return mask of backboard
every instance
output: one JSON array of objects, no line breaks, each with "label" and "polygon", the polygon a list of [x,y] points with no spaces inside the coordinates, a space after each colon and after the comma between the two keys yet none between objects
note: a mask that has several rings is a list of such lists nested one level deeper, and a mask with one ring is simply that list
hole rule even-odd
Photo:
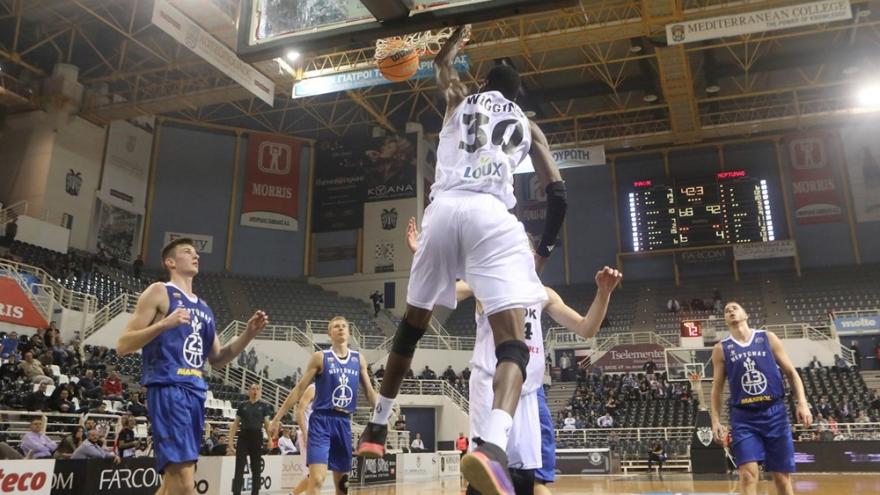
[{"label": "backboard", "polygon": [[689,348],[679,347],[664,349],[665,361],[667,373],[667,377],[669,381],[688,381],[689,377],[694,373],[699,373],[703,379],[711,379],[714,372],[714,367],[712,361],[712,347]]},{"label": "backboard", "polygon": [[289,50],[304,52],[352,46],[367,46],[378,38],[410,33],[460,24],[480,22],[527,13],[551,10],[574,5],[578,0],[390,0],[402,2],[409,11],[409,16],[379,23],[366,6],[377,0],[243,0],[240,11],[238,45],[238,55],[249,62],[266,60],[280,56]]}]

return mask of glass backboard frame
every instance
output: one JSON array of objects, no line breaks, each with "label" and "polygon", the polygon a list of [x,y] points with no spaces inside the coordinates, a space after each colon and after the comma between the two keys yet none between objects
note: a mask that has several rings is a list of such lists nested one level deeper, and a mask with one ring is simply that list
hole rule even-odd
[{"label": "glass backboard frame", "polygon": [[[576,4],[578,0],[453,0],[451,4],[444,0],[403,0],[407,3],[424,7],[417,10],[413,9],[408,18],[397,21],[381,23],[373,18],[325,24],[313,29],[309,29],[257,41],[255,36],[259,21],[258,7],[263,0],[242,0],[238,28],[237,54],[244,60],[250,62],[263,61],[282,56],[289,50],[294,49],[302,53],[340,48],[370,46],[377,38],[406,34],[460,24],[481,22],[516,15],[570,7]],[[359,0],[341,0],[345,2],[356,2]]]}]

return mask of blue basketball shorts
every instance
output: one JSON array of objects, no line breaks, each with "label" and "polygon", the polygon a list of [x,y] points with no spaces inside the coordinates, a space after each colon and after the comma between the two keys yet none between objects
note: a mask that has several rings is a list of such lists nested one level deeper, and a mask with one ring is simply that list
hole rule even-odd
[{"label": "blue basketball shorts", "polygon": [[148,416],[151,424],[153,445],[157,471],[163,474],[167,465],[197,461],[204,431],[204,420],[206,393],[178,385],[149,385],[147,392]]},{"label": "blue basketball shorts", "polygon": [[732,407],[730,413],[732,445],[731,449],[738,467],[749,462],[763,462],[766,471],[772,472],[791,473],[795,472],[794,450],[791,426],[784,403],[779,402],[765,409],[752,410]]},{"label": "blue basketball shorts", "polygon": [[307,455],[307,465],[318,464],[326,464],[329,470],[335,472],[350,473],[352,466],[351,418],[348,414],[332,411],[323,411],[315,410],[309,420]]},{"label": "blue basketball shorts", "polygon": [[539,482],[550,483],[555,482],[556,456],[556,447],[554,427],[552,416],[547,401],[544,389],[540,387],[537,392],[541,435],[541,444],[542,466],[536,470],[535,477]]}]

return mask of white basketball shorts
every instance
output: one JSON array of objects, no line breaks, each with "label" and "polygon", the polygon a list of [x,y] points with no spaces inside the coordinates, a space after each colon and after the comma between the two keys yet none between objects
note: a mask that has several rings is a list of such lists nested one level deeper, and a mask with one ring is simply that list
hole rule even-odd
[{"label": "white basketball shorts", "polygon": [[[538,403],[537,391],[521,395],[514,417],[507,448],[509,467],[517,469],[539,469],[542,465],[540,421]],[[471,438],[483,437],[486,432],[492,409],[494,394],[492,385],[493,376],[476,367],[472,372],[469,382],[469,421]],[[473,450],[478,446],[471,440],[469,449]]]},{"label": "white basketball shorts", "polygon": [[407,303],[418,308],[431,310],[437,304],[452,308],[456,308],[455,281],[460,277],[469,284],[488,315],[507,309],[522,308],[545,301],[548,296],[535,270],[534,259],[524,228],[514,215],[508,212],[500,200],[489,194],[464,191],[447,191],[437,195],[425,212],[408,284]]}]

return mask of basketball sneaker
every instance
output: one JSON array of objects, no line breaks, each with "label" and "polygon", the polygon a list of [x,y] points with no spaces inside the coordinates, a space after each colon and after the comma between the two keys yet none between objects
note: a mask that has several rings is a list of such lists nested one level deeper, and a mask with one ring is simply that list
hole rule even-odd
[{"label": "basketball sneaker", "polygon": [[383,457],[385,453],[385,447],[388,429],[387,425],[382,425],[369,422],[363,432],[359,439],[355,455],[366,458],[374,459]]},{"label": "basketball sneaker", "polygon": [[461,461],[461,471],[467,481],[482,495],[515,495],[513,484],[508,469],[508,459],[506,453],[498,446],[478,438],[474,441],[479,445],[476,449],[463,457]]}]

